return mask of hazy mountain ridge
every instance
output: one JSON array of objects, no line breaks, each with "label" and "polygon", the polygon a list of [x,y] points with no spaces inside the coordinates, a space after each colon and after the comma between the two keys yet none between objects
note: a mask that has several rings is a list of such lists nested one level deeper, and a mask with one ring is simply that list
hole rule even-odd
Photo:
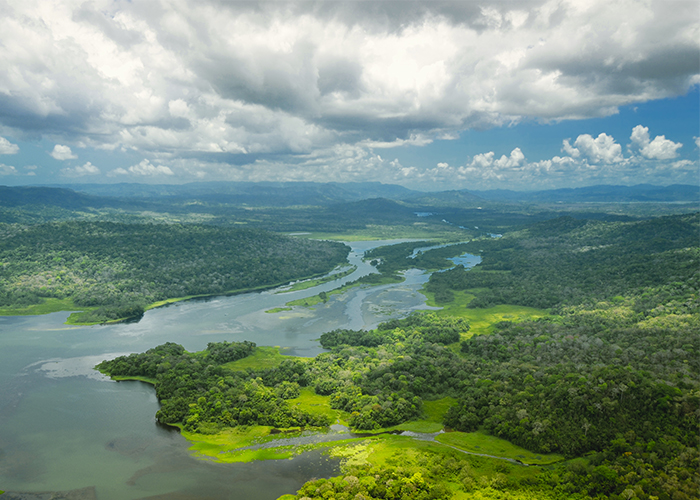
[{"label": "hazy mountain ridge", "polygon": [[682,185],[657,186],[646,184],[640,184],[635,186],[601,185],[577,188],[567,188],[537,191],[490,190],[470,192],[487,200],[500,201],[523,202],[562,202],[566,203],[579,202],[695,202],[700,201],[700,186]]},{"label": "hazy mountain ridge", "polygon": [[221,183],[195,183],[178,185],[115,184],[105,185],[91,184],[63,186],[0,186],[0,206],[14,209],[24,206],[56,207],[69,210],[85,210],[105,208],[179,213],[254,207],[284,208],[289,207],[325,207],[336,211],[341,208],[354,212],[386,214],[392,212],[430,211],[448,209],[501,209],[505,206],[526,208],[521,204],[624,203],[700,203],[700,187],[689,185],[654,186],[650,185],[624,186],[601,185],[588,187],[525,192],[505,190],[478,191],[456,190],[436,192],[414,191],[400,186],[372,182],[362,183],[266,182],[262,183],[244,182],[225,182]]},{"label": "hazy mountain ridge", "polygon": [[108,184],[80,184],[64,186],[79,192],[92,195],[125,198],[152,198],[167,199],[171,201],[183,201],[187,199],[196,198],[215,203],[222,203],[246,205],[284,206],[299,205],[324,205],[347,201],[357,201],[370,198],[400,199],[420,193],[401,186],[384,184],[377,182],[353,183],[276,182],[203,182],[177,185],[162,184],[151,185],[132,183]]}]

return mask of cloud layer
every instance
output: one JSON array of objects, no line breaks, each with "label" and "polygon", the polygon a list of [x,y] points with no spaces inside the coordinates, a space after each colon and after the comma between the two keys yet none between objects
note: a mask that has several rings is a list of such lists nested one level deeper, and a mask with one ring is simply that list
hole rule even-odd
[{"label": "cloud layer", "polygon": [[[247,176],[269,168],[285,176],[305,165],[323,165],[341,177],[358,178],[358,170],[387,163],[375,151],[405,144],[426,144],[438,138],[456,137],[465,130],[513,125],[526,120],[551,121],[609,116],[620,106],[683,94],[700,81],[700,41],[696,3],[631,0],[626,2],[560,0],[474,3],[470,2],[221,2],[216,0],[64,1],[29,0],[0,6],[0,65],[11,70],[0,72],[0,131],[11,137],[49,137],[57,143],[50,155],[61,161],[78,158],[71,147],[133,152],[145,159],[139,164],[110,171],[115,175]],[[583,134],[563,147],[571,161],[585,160],[589,166],[623,163],[622,148],[603,132],[596,137]],[[647,131],[634,129],[632,143],[635,153],[648,160],[673,160],[680,146],[660,135],[651,141]],[[491,171],[523,168],[525,158],[520,150],[499,158],[473,157]],[[17,146],[2,138],[0,154],[12,154]],[[408,175],[408,171],[393,165],[395,175]],[[322,177],[322,171],[311,167],[310,174]]]},{"label": "cloud layer", "polygon": [[627,148],[628,156],[624,156],[622,146],[610,135],[601,132],[596,138],[589,134],[581,134],[571,143],[571,139],[563,139],[561,151],[565,155],[537,161],[528,161],[521,148],[514,148],[508,156],[504,154],[498,159],[493,151],[477,154],[465,165],[453,167],[445,163],[439,163],[436,168],[411,173],[425,183],[446,186],[451,184],[473,185],[479,188],[491,188],[502,187],[499,182],[506,179],[514,186],[531,189],[560,187],[566,185],[584,185],[594,183],[615,183],[634,184],[651,181],[665,184],[664,178],[685,175],[689,182],[694,182],[698,169],[698,163],[687,160],[660,162],[656,160],[670,160],[678,157],[677,150],[683,146],[658,135],[651,141],[648,127],[639,125],[633,128]]}]

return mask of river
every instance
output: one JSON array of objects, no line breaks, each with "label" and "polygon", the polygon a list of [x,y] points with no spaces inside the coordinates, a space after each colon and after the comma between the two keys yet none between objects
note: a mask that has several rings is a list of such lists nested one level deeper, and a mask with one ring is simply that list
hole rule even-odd
[{"label": "river", "polygon": [[352,242],[349,260],[357,271],[342,279],[297,292],[275,293],[279,290],[183,302],[149,311],[137,323],[80,327],[64,325],[68,312],[29,317],[0,317],[0,490],[19,492],[62,491],[93,487],[99,500],[122,500],[151,498],[206,499],[274,499],[286,493],[293,493],[308,479],[336,474],[337,463],[316,450],[291,459],[240,464],[223,464],[192,458],[187,441],[176,431],[159,426],[153,418],[159,406],[152,387],[138,382],[113,382],[92,369],[101,360],[133,352],[140,352],[168,341],[180,343],[189,351],[203,350],[208,342],[252,340],[258,344],[286,347],[290,355],[313,356],[323,351],[317,340],[323,332],[338,328],[373,328],[381,321],[404,316],[416,309],[426,309],[424,296],[417,291],[428,280],[428,274],[409,269],[404,283],[367,288],[354,288],[344,294],[331,296],[326,304],[275,313],[265,313],[290,301],[328,291],[376,270],[360,259],[367,249],[395,242]]}]

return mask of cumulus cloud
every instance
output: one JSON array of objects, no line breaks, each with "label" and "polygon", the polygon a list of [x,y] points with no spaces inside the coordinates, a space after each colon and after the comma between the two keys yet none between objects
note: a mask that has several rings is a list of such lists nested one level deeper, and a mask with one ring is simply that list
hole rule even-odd
[{"label": "cumulus cloud", "polygon": [[471,163],[470,167],[477,167],[484,168],[489,167],[493,164],[494,152],[489,152],[485,153],[481,153],[474,156]]},{"label": "cumulus cloud", "polygon": [[136,165],[131,166],[127,169],[119,168],[112,170],[108,175],[112,176],[127,175],[145,176],[146,177],[159,176],[163,175],[170,176],[174,175],[173,171],[168,166],[160,165],[154,165],[147,159],[145,159]]},{"label": "cumulus cloud", "polygon": [[519,167],[523,164],[525,157],[520,148],[517,147],[512,150],[509,156],[503,155],[499,158],[494,160],[495,154],[493,151],[485,153],[481,153],[474,156],[469,166],[468,167],[485,169],[487,168],[506,169]]},{"label": "cumulus cloud", "polygon": [[667,160],[675,158],[678,156],[677,150],[682,147],[682,143],[676,143],[670,140],[666,139],[664,135],[657,136],[651,141],[648,128],[638,124],[633,130],[630,138],[632,142],[633,147],[639,150],[640,154],[647,159],[658,160]]},{"label": "cumulus cloud", "polygon": [[[446,163],[438,163],[437,167],[421,170],[411,166],[403,167],[403,173],[414,180],[413,187],[423,188],[427,185],[452,190],[456,184],[479,189],[502,188],[505,181],[510,189],[541,189],[568,186],[627,182],[631,184],[643,182],[667,184],[671,178],[678,182],[695,183],[695,176],[700,166],[700,161],[684,159],[676,161],[667,161],[673,158],[669,153],[652,155],[649,151],[660,151],[660,147],[652,150],[655,139],[658,144],[670,143],[667,148],[675,153],[677,144],[661,136],[651,140],[645,127],[639,126],[633,129],[629,149],[632,154],[626,157],[622,154],[622,148],[611,135],[603,132],[596,137],[589,134],[581,134],[572,143],[571,139],[563,140],[562,150],[566,155],[530,161],[519,147],[514,148],[509,155],[503,154],[499,157],[492,151],[477,154],[462,166],[454,167]],[[645,156],[634,152],[646,148],[648,152]]]},{"label": "cumulus cloud", "polygon": [[80,177],[88,175],[95,175],[100,173],[99,168],[95,166],[90,162],[86,162],[83,166],[68,167],[61,169],[62,175],[70,177]]},{"label": "cumulus cloud", "polygon": [[564,140],[562,150],[573,158],[585,158],[588,162],[596,164],[601,163],[609,164],[623,161],[622,149],[620,145],[616,143],[613,137],[601,132],[595,139],[590,134],[583,134],[579,135],[572,146],[569,142],[569,138]]},{"label": "cumulus cloud", "polygon": [[6,138],[0,137],[0,154],[15,154],[19,152],[19,146],[15,144],[10,143]]},{"label": "cumulus cloud", "polygon": [[497,168],[505,169],[508,168],[515,168],[521,166],[525,159],[524,155],[520,149],[516,147],[511,153],[509,157],[502,155],[501,158],[495,161],[494,164]]},{"label": "cumulus cloud", "polygon": [[53,149],[53,150],[50,154],[53,158],[59,160],[63,160],[76,159],[78,155],[74,155],[71,150],[70,147],[62,145],[56,144]]}]

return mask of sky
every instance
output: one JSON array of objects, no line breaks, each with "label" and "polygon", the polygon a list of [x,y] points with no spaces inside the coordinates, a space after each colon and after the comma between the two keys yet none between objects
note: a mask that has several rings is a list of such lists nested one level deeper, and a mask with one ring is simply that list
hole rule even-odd
[{"label": "sky", "polygon": [[700,3],[695,0],[348,1],[100,0],[0,0],[0,185],[142,182],[175,184],[208,181],[251,181],[382,182],[425,191],[453,189],[503,189],[526,190],[609,184],[700,184]]}]

